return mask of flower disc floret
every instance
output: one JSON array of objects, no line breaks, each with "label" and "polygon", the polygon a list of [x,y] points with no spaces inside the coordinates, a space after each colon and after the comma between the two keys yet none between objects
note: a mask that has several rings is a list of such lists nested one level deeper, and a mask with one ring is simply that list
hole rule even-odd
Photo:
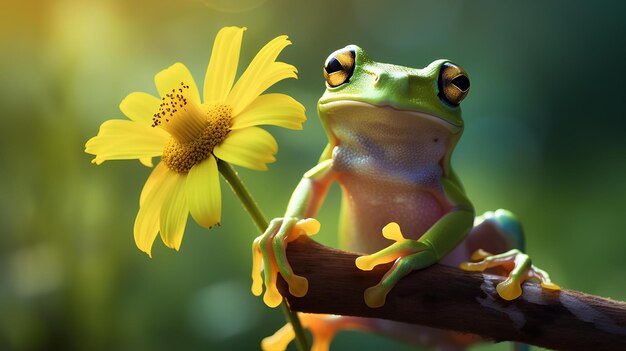
[{"label": "flower disc floret", "polygon": [[186,174],[195,165],[200,163],[211,155],[215,147],[223,142],[230,131],[232,108],[226,105],[214,105],[208,107],[206,125],[204,129],[198,137],[186,142],[182,142],[174,137],[172,137],[163,151],[162,160],[169,169],[182,174]]}]

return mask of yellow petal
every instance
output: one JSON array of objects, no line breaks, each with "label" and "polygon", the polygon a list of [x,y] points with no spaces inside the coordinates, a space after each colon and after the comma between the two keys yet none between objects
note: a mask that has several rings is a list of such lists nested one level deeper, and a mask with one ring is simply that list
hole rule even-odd
[{"label": "yellow petal", "polygon": [[145,200],[148,195],[152,190],[160,181],[164,176],[166,172],[170,171],[165,164],[161,162],[155,168],[152,172],[150,176],[145,183],[140,195],[140,206],[143,206]]},{"label": "yellow petal", "polygon": [[158,110],[161,100],[155,96],[142,92],[133,92],[124,98],[119,106],[120,110],[130,119],[134,121],[151,125],[153,116]]},{"label": "yellow petal", "polygon": [[160,128],[154,128],[145,124],[127,120],[108,120],[101,125],[98,135],[87,141],[85,152],[96,156],[92,162],[100,164],[107,160],[136,159],[159,156],[161,155],[165,146],[169,139],[169,134]]},{"label": "yellow petal", "polygon": [[285,36],[279,36],[264,46],[255,57],[233,88],[227,98],[227,103],[233,107],[233,114],[236,115],[244,109],[258,96],[269,87],[282,79],[291,78],[296,78],[297,69],[291,65],[284,63],[275,61],[279,53],[287,46],[292,43]]},{"label": "yellow petal", "polygon": [[174,173],[168,177],[174,178],[173,185],[166,198],[161,209],[160,216],[160,231],[163,242],[169,247],[178,251],[181,244],[186,224],[189,211],[187,203],[185,187],[187,176],[179,173]]},{"label": "yellow petal", "polygon": [[278,147],[276,142],[270,133],[260,128],[254,127],[243,129],[231,131],[223,143],[215,147],[214,152],[215,156],[227,162],[252,169],[263,170],[267,169],[266,163],[270,163],[275,161],[274,155],[277,151]]},{"label": "yellow petal", "polygon": [[140,163],[147,167],[153,167],[152,157],[147,157],[145,158],[141,158],[139,159]]},{"label": "yellow petal", "polygon": [[190,98],[199,103],[201,102],[199,92],[194,79],[186,66],[181,63],[175,63],[175,64],[156,74],[155,79],[155,83],[160,96],[163,97],[167,94],[172,93],[173,88],[175,93],[179,93],[177,89],[181,88],[181,83],[189,86],[188,94]]},{"label": "yellow petal", "polygon": [[237,70],[241,44],[243,33],[247,28],[231,27],[225,27],[219,31],[215,40],[212,51],[205,78],[203,91],[204,95],[204,103],[224,102],[233,84]]},{"label": "yellow petal", "polygon": [[150,257],[153,243],[159,230],[161,209],[166,199],[170,194],[175,184],[176,177],[176,173],[169,170],[163,166],[167,171],[163,172],[159,164],[155,169],[150,176],[147,182],[151,184],[148,190],[142,205],[141,205],[134,224],[134,237],[136,245],[141,251],[146,252]]},{"label": "yellow petal", "polygon": [[221,195],[218,170],[216,161],[213,156],[208,156],[210,157],[191,168],[188,174],[186,187],[188,203],[191,214],[195,221],[202,226],[208,229],[220,222],[221,214]]},{"label": "yellow petal", "polygon": [[233,124],[231,130],[240,129],[258,125],[273,125],[298,130],[302,129],[302,124],[306,119],[304,106],[288,95],[280,94],[266,94],[258,97],[243,111],[238,115],[233,118]]}]

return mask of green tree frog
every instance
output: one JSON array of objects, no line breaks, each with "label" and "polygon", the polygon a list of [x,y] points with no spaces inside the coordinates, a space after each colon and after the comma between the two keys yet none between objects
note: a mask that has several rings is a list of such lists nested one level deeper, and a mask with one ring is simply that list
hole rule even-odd
[{"label": "green tree frog", "polygon": [[[422,70],[377,62],[370,59],[359,46],[350,45],[331,54],[326,61],[323,70],[327,88],[318,104],[318,113],[330,140],[318,164],[306,173],[292,195],[284,217],[274,219],[265,233],[254,241],[253,292],[258,295],[262,294],[261,265],[264,269],[266,291],[263,300],[270,306],[277,306],[282,299],[275,286],[277,274],[282,274],[294,296],[304,296],[308,288],[306,279],[294,274],[285,255],[285,249],[289,242],[301,235],[316,233],[320,226],[314,219],[332,182],[337,181],[341,186],[343,196],[339,234],[342,249],[365,254],[354,262],[361,270],[370,270],[378,264],[395,262],[379,283],[363,292],[366,305],[375,308],[384,305],[387,294],[400,279],[412,271],[427,267],[437,262],[470,270],[480,270],[500,266],[508,270],[508,278],[497,287],[498,295],[507,300],[516,299],[521,293],[520,284],[529,278],[537,278],[546,289],[558,289],[545,272],[531,265],[529,257],[522,253],[524,241],[521,225],[511,212],[504,210],[489,212],[475,218],[474,208],[450,163],[452,152],[463,131],[460,103],[467,96],[470,86],[468,75],[462,68],[446,60],[436,60]],[[424,337],[427,328],[353,317],[323,316],[303,316],[303,324],[312,330],[317,350],[326,348],[335,332],[343,328],[364,329],[415,340],[419,334],[419,343],[434,343],[461,346],[467,341],[444,331],[427,330],[435,336]],[[290,326],[286,327],[264,343],[266,349],[283,349],[291,337]]]}]

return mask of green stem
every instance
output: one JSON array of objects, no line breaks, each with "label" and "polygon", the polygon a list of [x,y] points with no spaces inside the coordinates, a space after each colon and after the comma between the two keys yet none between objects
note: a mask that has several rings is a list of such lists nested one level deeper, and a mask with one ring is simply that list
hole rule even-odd
[{"label": "green stem", "polygon": [[[229,184],[251,217],[254,223],[262,235],[270,224],[263,214],[233,167],[228,163],[218,159],[218,169],[222,175]],[[292,325],[295,335],[295,340],[300,351],[308,351],[309,348],[307,340],[297,313],[291,310],[284,299],[281,305],[287,321]]]}]

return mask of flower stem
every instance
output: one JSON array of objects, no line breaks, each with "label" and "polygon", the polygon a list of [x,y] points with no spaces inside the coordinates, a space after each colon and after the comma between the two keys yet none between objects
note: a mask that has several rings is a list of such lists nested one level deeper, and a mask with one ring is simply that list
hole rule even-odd
[{"label": "flower stem", "polygon": [[[263,214],[233,167],[228,163],[218,159],[217,161],[219,171],[231,187],[233,191],[237,196],[259,230],[262,235],[270,224]],[[281,305],[287,321],[292,325],[295,335],[295,340],[300,351],[309,351],[308,343],[297,313],[291,310],[288,306],[285,299]]]}]

